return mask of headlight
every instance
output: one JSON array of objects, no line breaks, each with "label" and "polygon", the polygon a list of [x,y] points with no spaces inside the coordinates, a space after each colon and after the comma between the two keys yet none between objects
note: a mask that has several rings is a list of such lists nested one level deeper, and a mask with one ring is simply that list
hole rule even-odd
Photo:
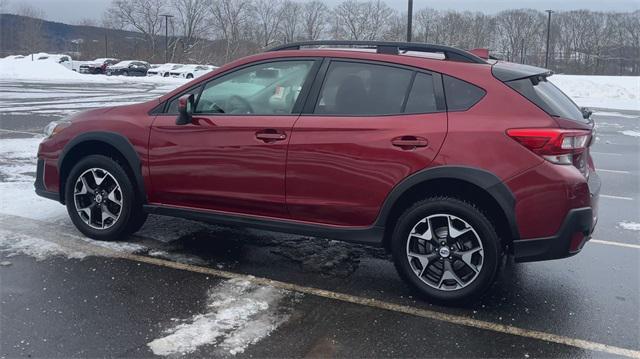
[{"label": "headlight", "polygon": [[47,138],[51,137],[60,132],[65,128],[69,126],[71,122],[65,121],[53,121],[48,124],[44,129],[44,133]]}]

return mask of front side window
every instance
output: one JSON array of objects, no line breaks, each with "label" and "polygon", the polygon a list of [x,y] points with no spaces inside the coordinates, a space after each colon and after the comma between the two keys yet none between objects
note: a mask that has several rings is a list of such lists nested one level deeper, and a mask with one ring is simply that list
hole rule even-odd
[{"label": "front side window", "polygon": [[413,75],[413,71],[389,66],[363,63],[335,61],[329,66],[319,98],[314,111],[317,114],[342,115],[374,115],[397,114],[402,113],[405,98]]},{"label": "front side window", "polygon": [[216,79],[205,85],[196,107],[196,113],[252,114],[263,115],[291,114],[305,80],[315,62],[311,60],[293,60],[286,61],[263,63],[247,67]]}]

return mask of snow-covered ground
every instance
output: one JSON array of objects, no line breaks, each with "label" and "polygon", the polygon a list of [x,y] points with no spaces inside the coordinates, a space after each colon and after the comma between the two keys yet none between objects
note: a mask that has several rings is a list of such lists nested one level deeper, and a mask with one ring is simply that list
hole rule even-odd
[{"label": "snow-covered ground", "polygon": [[572,75],[552,75],[550,80],[575,101],[579,106],[623,110],[640,110],[640,77],[636,76],[594,76]]}]

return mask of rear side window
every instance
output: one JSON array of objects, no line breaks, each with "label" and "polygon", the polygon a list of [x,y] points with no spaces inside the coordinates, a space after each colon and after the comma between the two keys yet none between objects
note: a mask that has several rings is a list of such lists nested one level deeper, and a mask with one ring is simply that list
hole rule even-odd
[{"label": "rear side window", "polygon": [[329,67],[324,82],[314,113],[319,114],[342,115],[381,115],[402,113],[406,95],[413,75],[413,71],[389,66],[361,63],[334,61]]},{"label": "rear side window", "polygon": [[542,109],[550,115],[587,123],[589,121],[584,118],[583,114],[579,107],[567,96],[553,84],[547,81],[546,77],[536,76],[507,82],[505,83]]},{"label": "rear side window", "polygon": [[483,89],[464,81],[443,74],[443,82],[447,106],[447,111],[463,111],[467,110],[477,103],[487,93]]},{"label": "rear side window", "polygon": [[411,91],[409,94],[405,108],[405,113],[428,113],[437,111],[436,99],[435,95],[433,77],[432,75],[421,73],[417,73],[413,83]]}]

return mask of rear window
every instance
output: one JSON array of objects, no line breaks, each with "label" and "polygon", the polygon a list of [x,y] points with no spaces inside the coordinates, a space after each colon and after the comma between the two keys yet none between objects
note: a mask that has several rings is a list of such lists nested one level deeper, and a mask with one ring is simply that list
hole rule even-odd
[{"label": "rear window", "polygon": [[437,110],[433,79],[432,75],[421,73],[417,73],[405,107],[405,113],[425,113],[436,112]]},{"label": "rear window", "polygon": [[542,109],[550,115],[587,123],[589,122],[584,117],[580,108],[566,95],[559,89],[544,77],[540,76],[535,76],[522,79],[509,81],[505,83]]},{"label": "rear window", "polygon": [[486,92],[482,89],[470,83],[445,75],[443,75],[443,82],[447,106],[447,111],[464,111],[470,108],[483,98]]},{"label": "rear window", "polygon": [[387,66],[362,63],[335,61],[329,67],[314,113],[319,114],[342,115],[380,115],[401,113],[407,91],[414,71]]}]

